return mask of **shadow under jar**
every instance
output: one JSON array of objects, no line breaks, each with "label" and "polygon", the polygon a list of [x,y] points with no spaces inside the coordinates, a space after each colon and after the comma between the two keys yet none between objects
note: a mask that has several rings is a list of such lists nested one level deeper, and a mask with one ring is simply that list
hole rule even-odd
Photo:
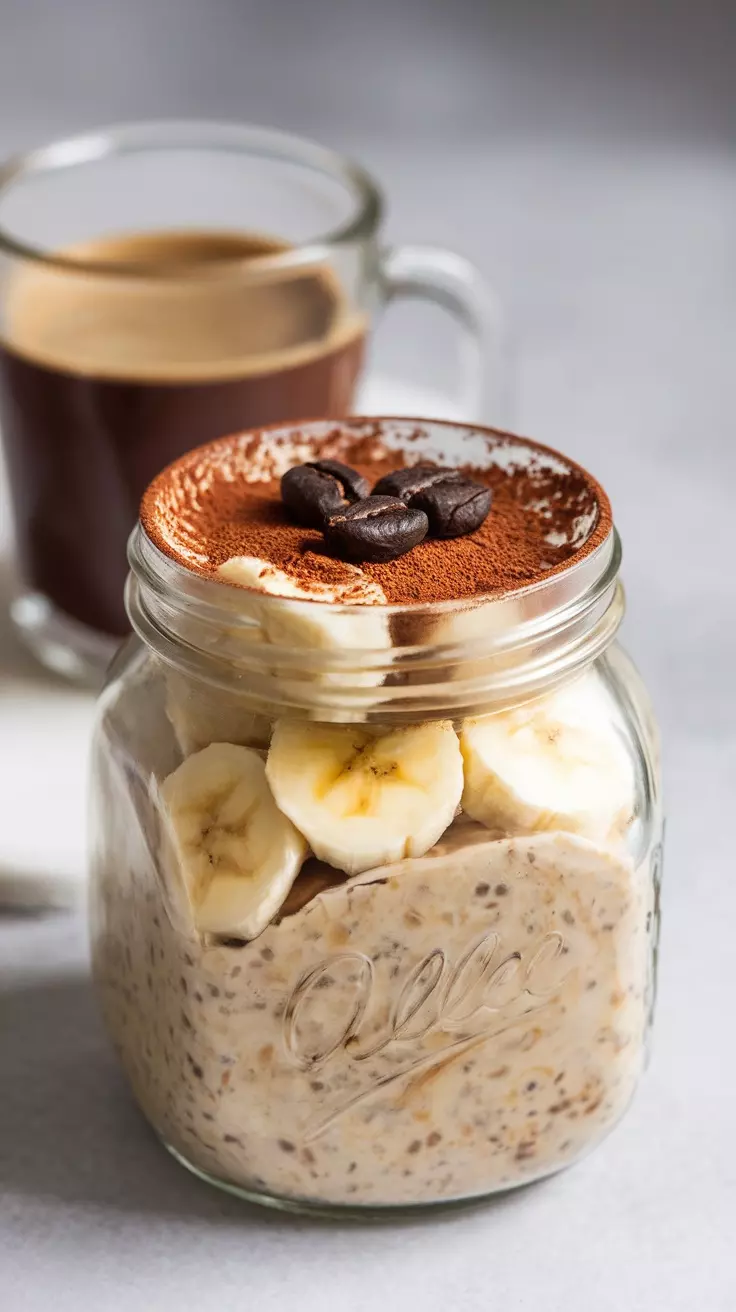
[{"label": "shadow under jar", "polygon": [[[185,459],[161,476],[131,543],[128,609],[136,635],[120,653],[100,703],[94,757],[92,930],[94,973],[108,1027],[136,1099],[170,1152],[195,1173],[244,1197],[283,1208],[333,1213],[408,1209],[470,1201],[541,1178],[575,1161],[603,1138],[626,1110],[644,1065],[654,996],[661,848],[657,737],[646,691],[615,637],[623,613],[619,544],[604,491],[580,466],[523,438],[429,421],[351,420],[340,425],[315,423],[223,440],[197,452],[196,514],[170,517],[168,493],[186,487],[194,466]],[[198,524],[217,520],[219,476],[235,494],[221,516],[249,532],[236,495],[261,487],[271,523],[290,533],[288,513],[278,502],[278,477],[297,462],[328,456],[353,464],[367,477],[419,460],[468,467],[494,491],[487,532],[503,538],[518,512],[542,554],[526,580],[475,596],[468,577],[456,598],[401,605],[392,598],[392,564],[362,568],[371,590],[380,576],[385,602],[350,605],[231,586],[206,563],[196,567]],[[400,562],[442,592],[437,552],[461,551],[454,542],[424,542]],[[491,553],[491,538],[478,529],[461,550]],[[307,533],[302,552],[319,558],[318,544]]]}]

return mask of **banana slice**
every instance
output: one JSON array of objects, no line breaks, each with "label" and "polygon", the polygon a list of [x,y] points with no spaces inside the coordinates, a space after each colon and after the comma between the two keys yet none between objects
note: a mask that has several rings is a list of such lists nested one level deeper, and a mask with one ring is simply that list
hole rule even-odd
[{"label": "banana slice", "polygon": [[410,856],[421,856],[432,847],[452,821],[463,789],[462,759],[457,735],[449,722],[435,722],[378,735],[359,728],[280,722],[275,727],[265,771],[277,804],[307,838],[316,856],[350,875]]},{"label": "banana slice", "polygon": [[195,926],[199,931],[253,938],[267,926],[285,900],[306,855],[306,844],[289,819],[280,812],[269,789],[262,757],[249,748],[229,743],[215,743],[189,757],[163,782],[160,791],[167,828],[178,861]]},{"label": "banana slice", "polygon": [[[366,650],[391,648],[388,618],[375,608],[386,604],[386,596],[381,588],[358,568],[345,564],[346,581],[339,583],[315,582],[308,586],[263,559],[247,556],[231,557],[220,566],[217,572],[219,578],[231,584],[288,599],[285,605],[272,604],[261,616],[262,633],[266,641],[279,646],[325,650],[353,648]],[[379,686],[383,681],[383,673],[373,670],[343,674],[336,672],[315,675],[315,681],[327,685],[347,684],[358,687]],[[296,600],[326,603],[320,606],[297,607],[289,603]],[[331,608],[335,605],[351,606],[350,612],[338,614]]]},{"label": "banana slice", "polygon": [[633,764],[619,735],[607,697],[596,676],[588,675],[536,702],[514,710],[464,722],[460,738],[465,767],[464,811],[488,827],[516,835],[553,830],[569,831],[596,841],[613,842],[621,838],[633,815],[635,794]]}]

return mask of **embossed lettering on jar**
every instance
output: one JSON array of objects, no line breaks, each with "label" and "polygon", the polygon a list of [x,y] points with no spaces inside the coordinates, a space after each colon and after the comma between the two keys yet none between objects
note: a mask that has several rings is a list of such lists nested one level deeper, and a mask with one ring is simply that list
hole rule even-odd
[{"label": "embossed lettering on jar", "polygon": [[[623,611],[619,545],[605,494],[591,474],[524,438],[430,421],[352,420],[233,437],[186,457],[151,486],[132,545],[128,607],[137,636],[120,655],[101,701],[95,741],[92,876],[93,963],[105,1019],[135,1097],[166,1146],[190,1169],[253,1200],[305,1210],[408,1208],[478,1199],[569,1166],[611,1131],[630,1102],[645,1063],[654,991],[661,851],[658,750],[646,691],[615,637]],[[330,546],[329,517],[350,515],[374,494],[411,508],[425,497],[430,528],[394,560],[388,548],[346,556]],[[458,505],[463,516],[450,539],[440,535]]]}]

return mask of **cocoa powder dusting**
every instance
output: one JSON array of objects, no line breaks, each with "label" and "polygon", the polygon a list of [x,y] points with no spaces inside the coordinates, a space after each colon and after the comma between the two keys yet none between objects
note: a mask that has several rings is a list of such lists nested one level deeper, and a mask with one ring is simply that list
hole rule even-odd
[{"label": "cocoa powder dusting", "polygon": [[[349,421],[321,426],[317,437],[293,425],[285,442],[283,428],[220,440],[183,457],[155,479],[142,500],[141,519],[149,538],[166,554],[199,573],[210,577],[231,556],[245,555],[262,557],[305,584],[350,584],[354,570],[328,552],[321,532],[296,525],[280,500],[279,479],[288,467],[316,457],[338,459],[357,469],[373,484],[386,473],[428,457],[418,445],[428,432],[454,432],[436,423],[384,421],[407,445],[395,451],[382,442],[382,421]],[[487,446],[488,467],[458,462],[469,475],[493,489],[493,504],[486,522],[470,536],[447,540],[427,540],[391,563],[361,565],[362,572],[380,585],[389,604],[428,603],[502,594],[527,586],[593,550],[607,536],[611,526],[610,506],[603,490],[585,470],[544,447],[510,435],[477,429],[468,431],[477,443],[479,432]]]}]

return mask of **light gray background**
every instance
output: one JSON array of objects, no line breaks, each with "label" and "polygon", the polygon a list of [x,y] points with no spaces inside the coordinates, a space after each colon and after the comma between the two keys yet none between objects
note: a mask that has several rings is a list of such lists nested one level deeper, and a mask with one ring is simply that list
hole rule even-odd
[{"label": "light gray background", "polygon": [[[161,1154],[128,1101],[101,1033],[87,980],[83,920],[75,916],[0,921],[0,1300],[8,1312],[249,1309],[526,1309],[573,1312],[725,1312],[736,1305],[733,1233],[736,1220],[734,986],[736,743],[734,582],[736,198],[733,6],[728,3],[491,3],[323,0],[127,0],[0,0],[0,145],[5,150],[100,122],[173,113],[250,118],[310,134],[363,157],[390,192],[392,237],[452,243],[491,275],[509,308],[517,339],[516,425],[586,461],[609,487],[624,540],[629,606],[626,639],[652,688],[664,730],[669,814],[660,1006],[654,1063],[628,1120],[601,1150],[573,1172],[475,1213],[402,1227],[324,1226],[270,1216],[209,1193]],[[382,351],[416,374],[446,376],[446,336],[426,313],[403,310],[386,326]]]}]

